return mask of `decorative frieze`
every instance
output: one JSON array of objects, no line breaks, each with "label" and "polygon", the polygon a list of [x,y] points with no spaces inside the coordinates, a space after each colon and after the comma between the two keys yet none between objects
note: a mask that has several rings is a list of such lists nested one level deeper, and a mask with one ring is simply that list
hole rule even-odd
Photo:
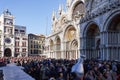
[{"label": "decorative frieze", "polygon": [[80,23],[83,23],[92,19],[103,14],[105,14],[105,13],[117,8],[120,7],[120,1],[119,0],[116,0],[112,2],[111,0],[108,5],[104,5],[102,8],[98,8],[96,11],[92,12],[88,11],[87,13],[86,11],[86,15],[82,18],[81,17]]}]

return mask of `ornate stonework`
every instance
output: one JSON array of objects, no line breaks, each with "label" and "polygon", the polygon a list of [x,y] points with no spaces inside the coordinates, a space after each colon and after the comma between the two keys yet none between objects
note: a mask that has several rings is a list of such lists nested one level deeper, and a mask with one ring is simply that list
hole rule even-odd
[{"label": "ornate stonework", "polygon": [[120,23],[120,0],[87,0],[85,1],[86,7],[86,12],[82,19],[81,18],[80,25],[80,42],[81,40],[80,48],[80,52],[81,54],[85,54],[89,59],[92,58],[99,58],[105,60],[103,59],[112,60],[120,60],[120,43],[119,39],[120,39],[118,36],[120,36],[120,25],[118,28],[118,26]]},{"label": "ornate stonework", "polygon": [[68,59],[77,59],[79,56],[79,43],[80,45],[79,36],[79,24],[81,16],[83,16],[84,12],[84,3],[80,0],[67,0],[66,7],[67,5],[67,9],[65,12],[59,5],[58,13],[62,13],[60,14],[56,14],[55,10],[54,12],[53,10],[53,14],[52,21],[53,19],[52,26],[52,33],[47,37],[46,42],[46,49],[45,53],[47,53],[49,58],[54,58],[61,59],[59,58]]},{"label": "ornate stonework", "polygon": [[92,11],[94,12],[90,11],[92,12],[86,12],[85,16],[86,15],[85,17],[81,19],[81,23],[84,22],[89,21],[89,20],[101,15],[102,15],[108,12],[109,11],[110,11],[116,8],[116,10],[118,6],[119,8],[120,4],[120,1],[118,0],[111,2],[110,3],[105,5],[100,8],[99,7],[96,11],[96,9]]}]

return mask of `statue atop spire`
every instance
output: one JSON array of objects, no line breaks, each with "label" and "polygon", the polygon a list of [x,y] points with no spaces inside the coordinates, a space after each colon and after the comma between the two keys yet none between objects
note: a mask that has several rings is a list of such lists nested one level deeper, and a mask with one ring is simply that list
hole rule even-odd
[{"label": "statue atop spire", "polygon": [[52,20],[55,21],[56,19],[56,14],[54,10],[53,11],[52,16]]},{"label": "statue atop spire", "polygon": [[3,14],[6,15],[11,15],[11,12],[7,9],[5,10],[4,10]]},{"label": "statue atop spire", "polygon": [[58,14],[61,15],[63,11],[63,5],[61,5],[63,4],[59,5]]},{"label": "statue atop spire", "polygon": [[72,1],[73,0],[67,0],[66,4],[67,10],[69,8]]}]

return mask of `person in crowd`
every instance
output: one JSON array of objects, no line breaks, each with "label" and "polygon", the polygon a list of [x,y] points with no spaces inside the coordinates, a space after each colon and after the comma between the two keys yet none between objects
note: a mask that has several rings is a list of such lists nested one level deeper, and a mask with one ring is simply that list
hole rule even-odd
[{"label": "person in crowd", "polygon": [[86,73],[85,78],[85,80],[96,80],[96,74],[93,73],[95,72],[91,69]]},{"label": "person in crowd", "polygon": [[92,58],[93,59],[88,59],[84,60],[83,66],[84,68],[84,72],[83,79],[78,78],[76,74],[75,73],[71,73],[71,69],[74,64],[76,63],[76,60],[59,59],[46,59],[39,56],[34,56],[30,57],[25,57],[13,58],[15,57],[9,58],[6,57],[0,58],[0,62],[5,62],[5,64],[13,63],[13,61],[16,65],[24,67],[23,71],[24,71],[28,74],[34,78],[36,79],[34,80],[120,80],[120,62],[118,61],[103,60],[99,60]]}]

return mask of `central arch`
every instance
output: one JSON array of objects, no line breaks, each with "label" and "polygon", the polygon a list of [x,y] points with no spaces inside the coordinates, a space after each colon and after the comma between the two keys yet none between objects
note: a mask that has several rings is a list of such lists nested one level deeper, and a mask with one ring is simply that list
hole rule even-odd
[{"label": "central arch", "polygon": [[107,29],[109,31],[114,31],[119,32],[120,30],[120,14],[117,15],[113,17],[114,18],[110,20],[112,21],[110,21],[108,26]]},{"label": "central arch", "polygon": [[115,60],[113,59],[120,60],[120,53],[119,55],[120,51],[120,13],[116,13],[116,14],[113,15],[115,16],[110,17],[110,21],[109,19],[108,24],[105,24],[108,26],[105,26],[106,28],[104,35],[105,35],[105,38],[107,38],[106,44],[109,46],[105,48],[109,49],[108,50],[108,53],[107,51],[105,52],[109,55],[107,55],[108,59]]},{"label": "central arch", "polygon": [[76,31],[75,27],[74,27],[71,25],[66,29],[64,39],[65,37],[65,41],[72,41],[76,36]]},{"label": "central arch", "polygon": [[94,47],[95,49],[96,45],[96,42],[98,42],[100,38],[100,31],[97,25],[95,24],[91,24],[88,29],[86,33],[86,37],[89,39],[86,41],[87,45],[85,45],[89,48],[90,48]]},{"label": "central arch", "polygon": [[73,5],[72,10],[72,19],[75,19],[79,13],[85,13],[85,7],[83,2],[82,1],[78,1]]},{"label": "central arch", "polygon": [[85,46],[86,52],[85,53],[88,59],[89,58],[95,58],[100,57],[100,30],[97,24],[95,23],[91,23],[93,24],[90,24],[87,28],[85,32],[85,43],[83,43]]},{"label": "central arch", "polygon": [[6,48],[4,51],[4,56],[7,57],[11,57],[12,53],[11,54],[11,49],[10,48]]},{"label": "central arch", "polygon": [[65,56],[66,59],[71,59],[71,53],[72,55],[71,47],[71,43],[75,38],[76,40],[77,35],[77,31],[75,27],[73,25],[69,25],[66,29],[64,35],[64,46],[65,54],[64,52]]}]

